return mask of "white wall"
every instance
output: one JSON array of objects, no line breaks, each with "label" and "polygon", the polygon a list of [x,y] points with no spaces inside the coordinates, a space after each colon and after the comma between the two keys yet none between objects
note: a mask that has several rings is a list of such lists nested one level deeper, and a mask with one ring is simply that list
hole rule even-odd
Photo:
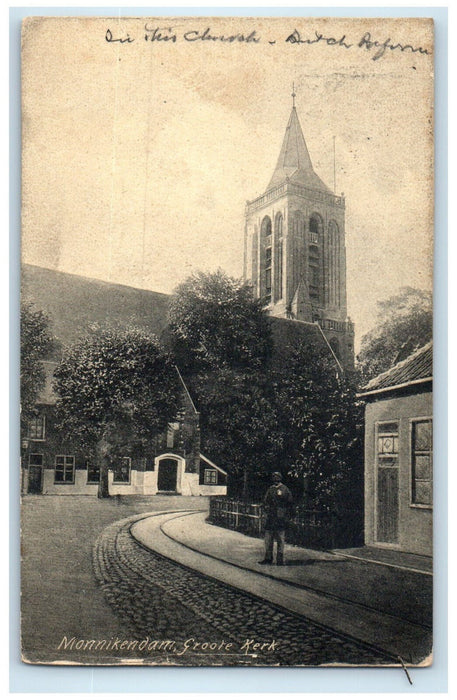
[{"label": "white wall", "polygon": [[46,495],[97,495],[98,491],[98,484],[87,484],[87,470],[75,470],[75,479],[74,484],[64,483],[54,483],[55,469],[43,469],[42,493]]},{"label": "white wall", "polygon": [[113,483],[113,471],[109,470],[108,475],[108,486],[110,495],[144,495],[144,478],[145,472],[132,469],[130,473],[130,483]]},{"label": "white wall", "polygon": [[[198,488],[199,488],[198,495],[206,496],[227,495],[227,485],[212,485],[200,484]],[[192,494],[195,495],[197,494]]]}]

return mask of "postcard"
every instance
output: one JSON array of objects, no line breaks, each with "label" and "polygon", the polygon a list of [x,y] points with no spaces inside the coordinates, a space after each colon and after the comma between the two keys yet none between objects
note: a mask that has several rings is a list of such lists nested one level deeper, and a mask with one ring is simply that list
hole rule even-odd
[{"label": "postcard", "polygon": [[427,666],[432,663],[433,379],[433,20],[425,18],[31,17],[22,26],[21,478],[21,660],[34,664],[279,667],[338,666]]}]

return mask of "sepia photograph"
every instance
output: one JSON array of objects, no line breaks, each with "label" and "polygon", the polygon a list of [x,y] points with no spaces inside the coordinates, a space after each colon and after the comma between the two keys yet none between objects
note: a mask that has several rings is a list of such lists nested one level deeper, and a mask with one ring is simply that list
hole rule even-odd
[{"label": "sepia photograph", "polygon": [[20,355],[21,659],[29,664],[209,667],[427,667],[433,663],[433,425],[434,25],[428,18],[245,17],[30,17],[23,20],[21,55],[22,146]]}]

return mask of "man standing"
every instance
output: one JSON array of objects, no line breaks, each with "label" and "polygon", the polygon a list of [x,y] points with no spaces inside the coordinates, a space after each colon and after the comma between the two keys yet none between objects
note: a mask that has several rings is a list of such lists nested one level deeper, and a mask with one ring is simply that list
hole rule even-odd
[{"label": "man standing", "polygon": [[290,491],[282,482],[282,476],[279,472],[275,472],[272,476],[273,485],[267,491],[264,500],[264,505],[266,514],[265,531],[265,558],[260,564],[273,564],[273,550],[275,539],[277,543],[277,556],[276,563],[280,566],[284,566],[284,557],[285,531],[292,512],[292,496]]}]

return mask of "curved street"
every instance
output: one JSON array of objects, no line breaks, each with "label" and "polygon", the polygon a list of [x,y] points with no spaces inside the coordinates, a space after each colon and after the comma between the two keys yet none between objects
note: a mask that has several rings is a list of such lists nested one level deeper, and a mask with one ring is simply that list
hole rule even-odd
[{"label": "curved street", "polygon": [[151,498],[126,497],[100,500],[88,497],[28,496],[23,498],[22,519],[22,621],[23,659],[27,661],[105,665],[113,663],[191,665],[275,665],[292,666],[329,664],[398,665],[400,655],[406,664],[424,659],[431,648],[431,597],[433,580],[431,574],[350,558],[339,553],[313,551],[287,545],[286,550],[287,567],[258,566],[263,554],[263,541],[206,523],[208,498],[162,496]]},{"label": "curved street", "polygon": [[[136,523],[146,522],[143,515],[126,519],[105,529],[96,544],[94,562],[96,576],[111,606],[138,639],[171,640],[176,644],[164,650],[153,649],[146,662],[191,665],[316,665],[337,663],[344,659],[345,664],[387,664],[395,662],[391,657],[304,618],[194,570],[155,551],[147,550],[132,535]],[[161,524],[175,518],[177,513],[152,516],[159,533]],[[208,642],[222,646],[220,650],[200,647]]]}]

